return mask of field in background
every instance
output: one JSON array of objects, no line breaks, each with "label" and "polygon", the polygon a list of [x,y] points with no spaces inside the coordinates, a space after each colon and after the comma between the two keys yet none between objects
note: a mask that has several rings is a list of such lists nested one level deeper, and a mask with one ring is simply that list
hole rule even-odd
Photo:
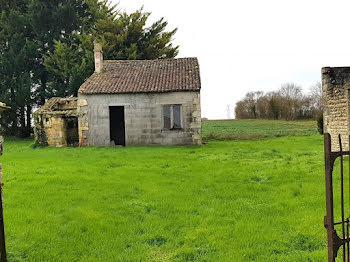
[{"label": "field in background", "polygon": [[[325,211],[323,152],[322,135],[272,138],[250,141],[210,141],[206,146],[161,147],[93,148],[31,148],[32,141],[7,139],[5,154],[0,160],[4,165],[4,190],[5,222],[9,261],[222,261],[325,261],[327,257],[326,240],[326,231],[323,226]],[[224,124],[233,124],[244,134],[258,133],[263,121],[252,122],[245,121],[249,126],[238,128],[237,122],[218,122]],[[302,135],[308,134],[306,130],[315,128],[310,122],[299,122]],[[204,122],[204,133],[208,133],[206,128],[216,122]],[[283,122],[279,129],[276,122],[275,130],[289,129]],[[215,126],[214,130],[219,131],[220,127]]]},{"label": "field in background", "polygon": [[202,122],[203,132],[203,140],[229,140],[252,139],[271,137],[292,136],[306,136],[318,134],[317,129],[316,121],[312,120],[296,121],[270,120],[211,120]]}]

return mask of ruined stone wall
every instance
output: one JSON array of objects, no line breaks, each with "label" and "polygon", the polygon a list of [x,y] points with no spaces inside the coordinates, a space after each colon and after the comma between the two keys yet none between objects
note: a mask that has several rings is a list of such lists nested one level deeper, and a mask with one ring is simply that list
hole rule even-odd
[{"label": "ruined stone wall", "polygon": [[[78,104],[79,122],[79,137],[84,141],[83,145],[106,146],[110,146],[110,129],[109,106],[124,106],[125,110],[125,121],[126,145],[197,145],[201,144],[201,117],[200,92],[173,92],[171,93],[137,94],[107,94],[87,95],[79,94]],[[163,105],[170,104],[182,104],[182,130],[163,130]]]},{"label": "ruined stone wall", "polygon": [[40,145],[46,145],[59,147],[62,146],[67,146],[67,129],[65,120],[59,116],[50,116],[36,115],[34,121],[35,119],[35,127],[34,129],[36,142]]},{"label": "ruined stone wall", "polygon": [[52,146],[67,146],[67,141],[66,124],[63,118],[54,116],[55,117],[49,118],[48,117],[48,121],[45,124],[46,134],[48,138],[48,144]]},{"label": "ruined stone wall", "polygon": [[43,120],[44,120],[42,115],[40,114],[34,113],[34,135],[36,144],[37,144],[41,146],[47,146],[48,144],[48,142],[45,129]]},{"label": "ruined stone wall", "polygon": [[339,150],[338,143],[338,134],[341,134],[343,145],[343,150],[348,150],[349,146],[349,98],[350,76],[350,67],[337,67],[333,68],[327,67],[322,69],[322,85],[324,104],[324,132],[330,133],[332,140],[332,150],[335,151]]},{"label": "ruined stone wall", "polygon": [[67,146],[67,140],[76,142],[77,138],[77,124],[74,123],[77,122],[77,98],[75,97],[65,98],[53,97],[46,102],[43,106],[34,113],[34,128],[35,140],[38,145],[47,146]]}]

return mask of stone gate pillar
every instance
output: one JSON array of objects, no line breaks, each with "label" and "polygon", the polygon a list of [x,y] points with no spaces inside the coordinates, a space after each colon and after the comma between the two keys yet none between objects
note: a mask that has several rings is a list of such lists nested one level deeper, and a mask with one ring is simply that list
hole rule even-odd
[{"label": "stone gate pillar", "polygon": [[332,151],[339,151],[338,134],[342,136],[343,150],[349,150],[350,118],[349,112],[350,90],[350,67],[326,67],[322,69],[322,83],[324,106],[324,132],[331,134],[332,146],[331,144]]}]

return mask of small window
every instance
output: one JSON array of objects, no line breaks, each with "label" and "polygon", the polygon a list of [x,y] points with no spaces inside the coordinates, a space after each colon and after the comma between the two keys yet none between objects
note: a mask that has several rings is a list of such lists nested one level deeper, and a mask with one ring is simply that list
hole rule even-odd
[{"label": "small window", "polygon": [[176,129],[181,129],[181,113],[180,109],[181,111],[180,105],[174,105],[173,108],[173,128]]},{"label": "small window", "polygon": [[163,110],[164,124],[164,128],[169,129],[171,129],[171,106],[167,105],[165,106],[164,106]]},{"label": "small window", "polygon": [[181,105],[164,105],[163,108],[163,125],[164,129],[174,130],[183,128],[182,127],[181,114]]}]

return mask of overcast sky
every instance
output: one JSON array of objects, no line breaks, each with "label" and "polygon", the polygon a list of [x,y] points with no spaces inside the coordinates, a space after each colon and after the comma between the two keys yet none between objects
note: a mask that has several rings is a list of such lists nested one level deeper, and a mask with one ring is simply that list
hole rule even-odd
[{"label": "overcast sky", "polygon": [[305,91],[321,78],[321,67],[328,66],[350,66],[350,1],[328,0],[219,0],[213,1],[201,0],[119,0],[119,9],[130,12],[144,6],[144,11],[152,12],[151,21],[164,17],[169,23],[169,30],[177,27],[178,31],[173,42],[181,47],[178,57],[198,57],[201,71],[202,87],[201,97],[202,107],[202,116],[211,119],[220,119],[227,118],[227,104],[231,109],[231,117],[234,117],[234,104],[244,96],[246,92],[260,90],[269,91],[278,89],[282,83],[293,82],[302,85]]}]

